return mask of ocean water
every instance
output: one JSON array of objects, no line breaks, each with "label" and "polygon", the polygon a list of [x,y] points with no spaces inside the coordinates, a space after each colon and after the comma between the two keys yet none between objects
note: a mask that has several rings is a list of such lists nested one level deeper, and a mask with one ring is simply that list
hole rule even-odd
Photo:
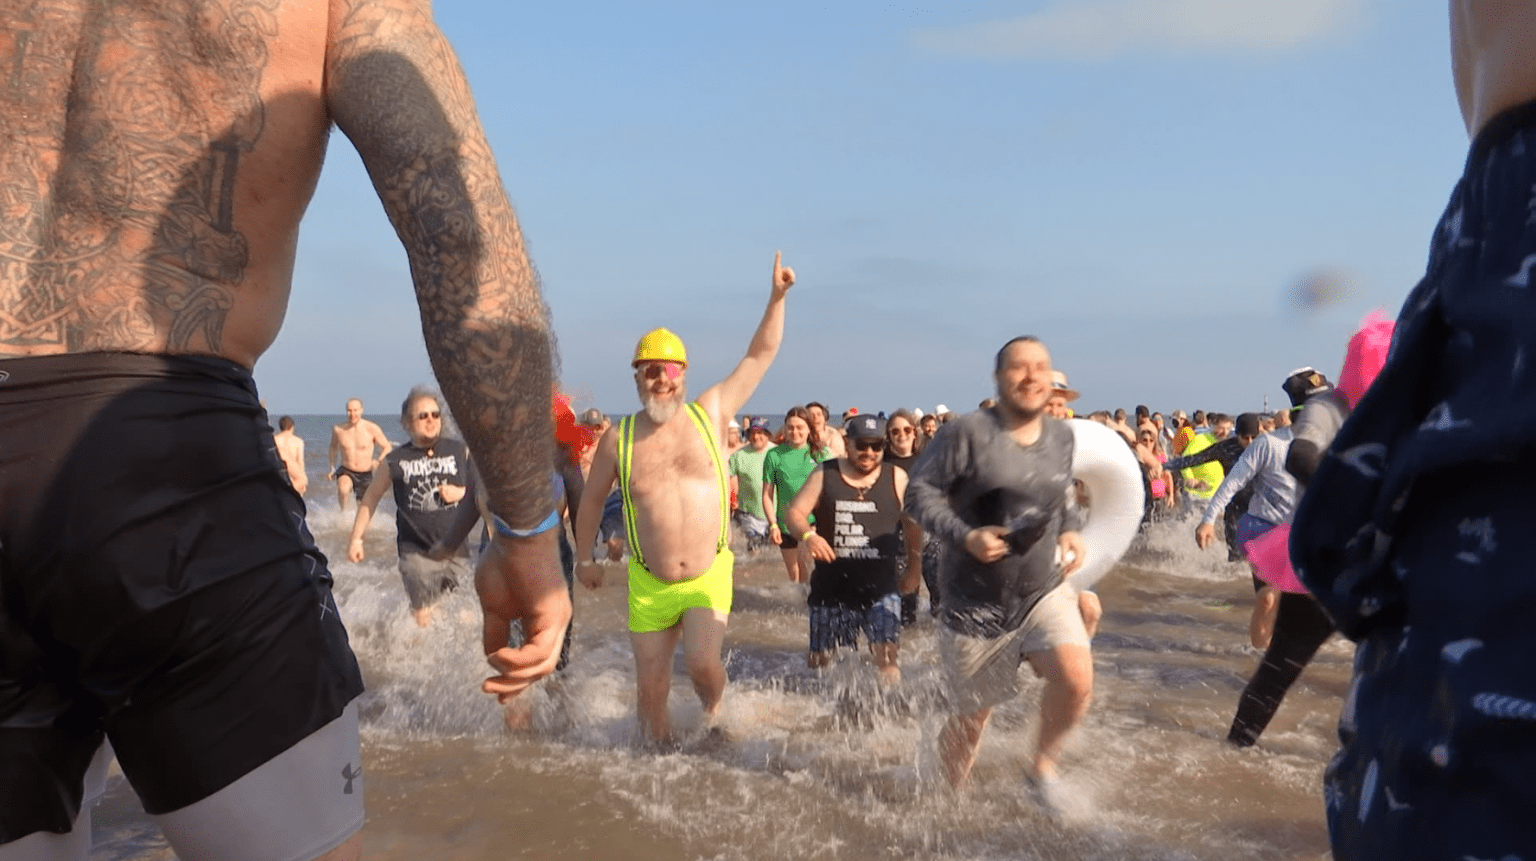
[{"label": "ocean water", "polygon": [[[1106,612],[1094,645],[1096,682],[1093,705],[1062,759],[1068,815],[1056,822],[1035,808],[1021,778],[1034,739],[1040,684],[1026,669],[1023,695],[998,709],[984,739],[970,788],[952,792],[940,774],[933,744],[943,721],[933,623],[927,615],[902,634],[903,693],[887,702],[872,691],[872,668],[853,653],[821,675],[805,668],[806,624],[803,593],[786,579],[777,552],[739,557],[735,605],[725,645],[730,684],[723,707],[724,738],[702,732],[700,709],[678,662],[670,703],[682,750],[656,754],[638,742],[622,568],[612,565],[604,589],[577,592],[573,661],[562,677],[531,692],[532,728],[508,732],[499,706],[477,689],[488,670],[479,651],[479,613],[471,590],[450,594],[428,630],[411,622],[395,567],[393,517],[377,516],[366,537],[367,560],[353,565],[341,557],[353,510],[338,512],[334,488],[321,479],[331,417],[294,416],[309,448],[309,525],[332,562],[338,603],[369,685],[361,706],[366,794],[365,857],[375,859],[884,859],[1327,859],[1320,784],[1349,672],[1353,646],[1336,637],[1299,679],[1256,748],[1237,750],[1223,741],[1238,697],[1260,656],[1246,641],[1253,590],[1245,568],[1194,546],[1192,522],[1156,524],[1097,586]],[[146,860],[174,858],[116,772],[95,817],[96,859]],[[379,422],[395,438],[397,423]]]}]

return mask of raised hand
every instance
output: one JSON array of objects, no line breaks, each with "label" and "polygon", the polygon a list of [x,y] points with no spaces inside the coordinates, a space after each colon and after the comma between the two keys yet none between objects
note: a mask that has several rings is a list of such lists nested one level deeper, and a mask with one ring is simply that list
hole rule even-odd
[{"label": "raised hand", "polygon": [[795,282],[795,275],[792,268],[781,265],[782,252],[776,252],[773,272],[772,285],[775,296],[782,296]]}]

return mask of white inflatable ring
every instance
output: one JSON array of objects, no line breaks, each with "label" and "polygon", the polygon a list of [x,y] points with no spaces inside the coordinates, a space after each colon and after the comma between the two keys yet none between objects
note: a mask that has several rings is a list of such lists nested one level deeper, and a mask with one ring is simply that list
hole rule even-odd
[{"label": "white inflatable ring", "polygon": [[1141,467],[1124,438],[1106,426],[1085,419],[1074,419],[1069,422],[1075,436],[1074,456],[1072,465],[1073,477],[1087,486],[1090,499],[1087,523],[1081,531],[1087,550],[1084,565],[1066,579],[1078,591],[1088,590],[1115,565],[1127,550],[1138,531],[1144,513],[1145,497]]}]

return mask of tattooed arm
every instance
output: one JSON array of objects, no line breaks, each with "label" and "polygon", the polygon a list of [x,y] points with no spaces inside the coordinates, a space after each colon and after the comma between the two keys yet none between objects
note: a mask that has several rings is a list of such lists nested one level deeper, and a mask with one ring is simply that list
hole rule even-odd
[{"label": "tattooed arm", "polygon": [[[325,76],[326,102],[333,120],[357,148],[408,256],[421,313],[426,346],[438,380],[474,454],[491,511],[516,529],[530,529],[545,520],[553,505],[549,474],[554,451],[550,404],[553,353],[547,313],[517,223],[478,120],[469,88],[452,48],[434,24],[428,0],[331,0]],[[553,529],[529,539],[498,540],[477,571],[476,582],[485,614],[484,647],[499,674],[482,687],[506,701],[552,669],[571,610],[560,571]],[[507,624],[513,618],[522,618],[529,645],[517,650],[507,649]]]},{"label": "tattooed arm", "polygon": [[326,68],[326,100],[333,119],[359,151],[387,213],[407,251],[422,317],[424,337],[435,373],[475,454],[492,510],[515,528],[528,529],[543,521],[553,506],[547,472],[553,455],[553,431],[548,404],[552,358],[549,322],[533,268],[526,255],[521,233],[480,126],[468,85],[450,45],[433,23],[426,0],[333,0]]}]

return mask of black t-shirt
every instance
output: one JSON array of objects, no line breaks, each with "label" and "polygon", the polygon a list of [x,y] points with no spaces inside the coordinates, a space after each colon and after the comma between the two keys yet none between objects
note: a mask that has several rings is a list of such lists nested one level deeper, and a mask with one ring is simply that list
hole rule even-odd
[{"label": "black t-shirt", "polygon": [[817,561],[810,578],[809,606],[833,606],[854,609],[866,609],[884,596],[896,593],[898,582],[896,560],[901,548],[899,526],[901,507],[895,492],[894,467],[883,466],[873,486],[867,489],[854,489],[843,480],[836,459],[822,464],[822,490],[814,511],[816,531],[832,548],[837,557],[833,562]]},{"label": "black t-shirt", "polygon": [[397,549],[402,554],[408,552],[423,554],[440,538],[450,532],[459,504],[473,504],[467,494],[459,502],[445,505],[436,488],[444,484],[466,486],[469,480],[467,447],[461,441],[445,438],[439,440],[429,452],[409,442],[392,450],[386,457],[397,511]]},{"label": "black t-shirt", "polygon": [[[994,637],[1018,628],[1041,597],[1061,583],[1062,576],[1055,562],[1056,541],[1063,528],[1076,439],[1068,423],[1045,416],[1040,437],[1028,446],[1019,444],[1008,432],[996,410],[984,409],[943,425],[935,438],[928,443],[911,473],[906,498],[906,513],[945,545],[940,572],[943,622],[952,629],[971,636]],[[1009,528],[1010,554],[992,563],[981,563],[964,548],[964,538],[973,528],[997,524]]]}]

